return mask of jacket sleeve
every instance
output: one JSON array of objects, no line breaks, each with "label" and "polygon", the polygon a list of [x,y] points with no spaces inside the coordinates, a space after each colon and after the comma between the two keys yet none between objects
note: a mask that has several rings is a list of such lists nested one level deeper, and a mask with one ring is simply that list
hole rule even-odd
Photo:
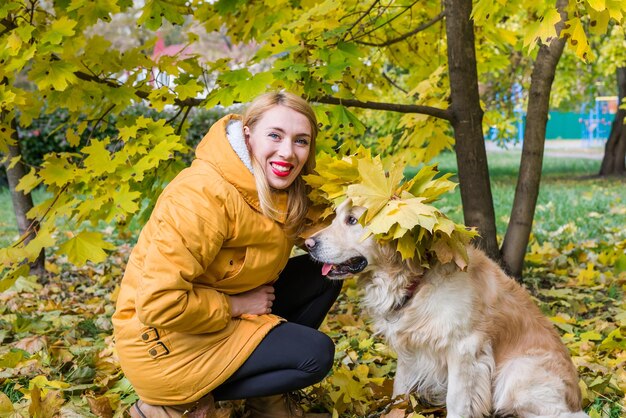
[{"label": "jacket sleeve", "polygon": [[216,202],[206,202],[216,213],[208,219],[202,218],[179,202],[169,199],[162,202],[157,213],[153,214],[156,230],[148,246],[143,265],[143,270],[137,290],[136,307],[138,318],[146,325],[181,332],[197,334],[218,331],[226,327],[231,320],[229,296],[209,287],[193,285],[194,279],[203,274],[221,248],[228,229],[227,224],[228,220],[224,207]]}]

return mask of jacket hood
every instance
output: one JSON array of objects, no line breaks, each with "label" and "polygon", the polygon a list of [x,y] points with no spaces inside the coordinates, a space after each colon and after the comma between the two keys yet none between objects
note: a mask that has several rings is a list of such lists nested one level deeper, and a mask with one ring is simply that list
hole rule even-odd
[{"label": "jacket hood", "polygon": [[[242,116],[234,114],[229,114],[217,121],[197,146],[196,151],[196,158],[209,163],[220,173],[222,177],[239,191],[248,204],[261,213],[261,209],[250,154],[244,138]],[[287,193],[278,193],[278,209],[286,215]]]}]

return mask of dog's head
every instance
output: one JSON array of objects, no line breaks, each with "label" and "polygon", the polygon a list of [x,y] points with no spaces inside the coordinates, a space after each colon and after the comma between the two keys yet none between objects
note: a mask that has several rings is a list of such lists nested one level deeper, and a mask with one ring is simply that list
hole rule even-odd
[{"label": "dog's head", "polygon": [[365,211],[364,207],[352,206],[352,202],[348,199],[336,208],[336,216],[331,225],[318,232],[306,240],[305,244],[309,251],[310,256],[315,260],[324,264],[322,268],[322,274],[334,279],[343,279],[351,275],[364,271],[374,260],[377,247],[373,236],[363,239],[366,231],[358,220]]}]

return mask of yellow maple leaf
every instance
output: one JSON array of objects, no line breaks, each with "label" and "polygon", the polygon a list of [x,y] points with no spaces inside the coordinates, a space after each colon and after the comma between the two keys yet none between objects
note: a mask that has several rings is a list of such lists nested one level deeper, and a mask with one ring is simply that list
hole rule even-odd
[{"label": "yellow maple leaf", "polygon": [[397,223],[402,228],[406,230],[410,230],[417,226],[419,226],[431,232],[437,221],[436,215],[437,210],[432,206],[423,204],[423,198],[414,197],[409,199],[395,200],[388,201],[385,206],[367,225],[370,230],[377,234],[387,232],[393,224]]},{"label": "yellow maple leaf", "polygon": [[70,261],[76,265],[83,265],[89,260],[96,263],[104,261],[107,256],[105,249],[110,250],[116,248],[112,245],[104,240],[101,233],[97,232],[92,232],[82,231],[72,238],[60,245],[57,254],[67,254]]},{"label": "yellow maple leaf", "polygon": [[589,25],[589,31],[593,34],[602,35],[607,32],[608,25],[610,18],[610,12],[606,9],[599,11],[589,9],[590,22]]},{"label": "yellow maple leaf", "polygon": [[0,392],[0,416],[12,416],[15,412],[15,410],[11,401],[8,397],[4,392]]},{"label": "yellow maple leaf", "polygon": [[[388,158],[383,162],[380,157],[372,157],[369,149],[360,148],[354,155],[341,157],[323,154],[316,168],[316,173],[304,178],[313,189],[309,196],[314,203],[335,208],[343,200],[350,198],[355,206],[365,207],[366,211],[359,221],[367,229],[362,240],[373,234],[376,240],[382,243],[394,242],[397,250],[404,259],[413,258],[427,268],[434,257],[443,262],[454,262],[462,269],[466,269],[467,257],[465,247],[473,237],[477,235],[476,231],[451,221],[435,207],[429,204],[438,199],[440,195],[452,189],[457,185],[449,180],[449,174],[436,178],[439,172],[435,166],[424,166],[410,181],[404,181],[404,162]],[[384,166],[391,167],[387,172]]]},{"label": "yellow maple leaf", "polygon": [[412,234],[409,233],[404,235],[398,240],[396,249],[401,255],[403,259],[407,259],[411,258],[415,255],[416,251],[416,244],[413,238]]},{"label": "yellow maple leaf", "polygon": [[619,22],[621,21],[626,11],[626,7],[623,1],[617,0],[606,0],[606,7],[609,12],[611,18],[612,18]]},{"label": "yellow maple leaf", "polygon": [[583,60],[587,60],[590,49],[588,40],[582,23],[580,19],[575,17],[567,21],[565,27],[562,32],[562,35],[568,37],[568,44],[573,47],[577,56]]},{"label": "yellow maple leaf", "polygon": [[524,47],[528,47],[529,52],[533,50],[539,41],[543,43],[547,43],[549,39],[557,37],[556,29],[555,25],[561,21],[561,16],[556,8],[550,8],[545,14],[542,19],[530,25],[529,26],[526,36],[524,38]]},{"label": "yellow maple leaf", "polygon": [[75,176],[75,167],[70,162],[66,156],[62,155],[58,156],[53,154],[47,154],[45,160],[42,165],[42,169],[39,171],[39,175],[47,185],[55,185],[60,187],[73,180]]},{"label": "yellow maple leaf", "polygon": [[351,184],[347,189],[347,196],[350,197],[355,205],[367,208],[364,218],[364,223],[368,223],[390,200],[393,196],[393,192],[396,185],[403,175],[402,170],[397,168],[388,174],[385,171],[379,157],[372,159],[363,158],[358,161],[358,171],[361,178],[361,182],[357,184]]},{"label": "yellow maple leaf", "polygon": [[339,390],[328,393],[335,404],[340,399],[346,403],[350,403],[354,401],[367,401],[367,393],[365,385],[355,378],[355,373],[347,368],[342,368],[342,369],[335,371],[330,379],[333,385],[339,388]]}]

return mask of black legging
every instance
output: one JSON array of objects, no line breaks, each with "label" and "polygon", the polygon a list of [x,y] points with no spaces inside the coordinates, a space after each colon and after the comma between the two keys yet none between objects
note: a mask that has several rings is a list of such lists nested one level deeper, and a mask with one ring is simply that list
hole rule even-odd
[{"label": "black legging", "polygon": [[342,282],[329,280],[321,275],[321,265],[312,262],[307,254],[290,259],[287,265],[274,285],[276,299],[271,312],[288,320],[270,331],[240,368],[212,393],[216,400],[228,400],[279,394],[307,387],[322,380],[332,367],[334,355],[334,344],[328,336],[317,330],[336,299],[341,289]]}]

